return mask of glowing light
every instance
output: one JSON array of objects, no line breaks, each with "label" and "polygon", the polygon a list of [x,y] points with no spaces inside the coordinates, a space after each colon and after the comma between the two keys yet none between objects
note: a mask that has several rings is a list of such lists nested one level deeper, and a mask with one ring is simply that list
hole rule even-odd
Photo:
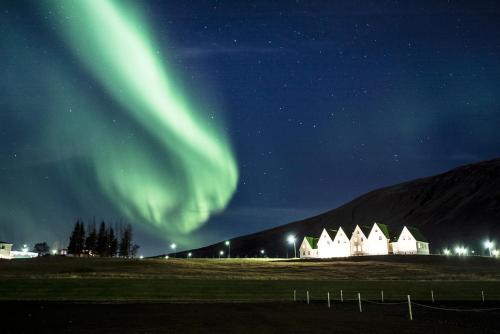
[{"label": "glowing light", "polygon": [[460,246],[457,246],[455,249],[455,253],[458,255],[467,255],[468,253],[468,249],[464,247]]},{"label": "glowing light", "polygon": [[492,255],[496,257],[498,257],[500,255],[500,251],[497,249],[496,249],[492,251]]},{"label": "glowing light", "polygon": [[190,252],[187,254],[188,258],[191,258],[192,257],[192,253]]},{"label": "glowing light", "polygon": [[260,252],[262,255],[265,254],[265,250],[263,248]]},{"label": "glowing light", "polygon": [[287,239],[288,243],[291,244],[295,243],[296,239],[295,236],[291,235],[289,235]]},{"label": "glowing light", "polygon": [[167,255],[163,258],[168,259],[169,259],[169,256]]},{"label": "glowing light", "polygon": [[57,254],[57,250],[55,249],[53,249],[52,252],[53,255],[56,255]]},{"label": "glowing light", "polygon": [[447,256],[451,254],[449,253],[451,253],[449,249],[444,249],[443,253],[445,254],[443,255],[447,255]]},{"label": "glowing light", "polygon": [[144,260],[144,255],[143,257],[142,255],[138,258],[142,260],[143,258]]},{"label": "glowing light", "polygon": [[170,246],[171,249],[174,250],[176,249],[177,245],[174,243],[173,242]]},{"label": "glowing light", "polygon": [[228,246],[230,245],[230,241],[225,241],[225,245]]},{"label": "glowing light", "polygon": [[487,249],[490,249],[494,247],[494,243],[493,242],[488,240],[489,241],[485,241],[484,243],[484,247]]},{"label": "glowing light", "polygon": [[171,235],[184,235],[200,227],[211,215],[224,209],[236,189],[238,174],[236,162],[231,148],[223,130],[223,124],[208,123],[192,106],[196,104],[187,98],[165,60],[165,55],[158,56],[160,47],[149,33],[147,21],[142,16],[142,11],[132,2],[101,0],[73,0],[63,4],[56,0],[43,2],[58,26],[56,30],[60,32],[74,54],[98,82],[100,88],[115,105],[112,110],[98,102],[82,103],[80,118],[73,126],[79,130],[70,128],[72,123],[58,116],[53,121],[57,128],[65,131],[53,131],[52,142],[65,142],[69,138],[74,142],[82,133],[91,132],[93,140],[84,141],[78,140],[79,149],[91,166],[98,184],[103,192],[119,211],[134,223],[147,223]]}]

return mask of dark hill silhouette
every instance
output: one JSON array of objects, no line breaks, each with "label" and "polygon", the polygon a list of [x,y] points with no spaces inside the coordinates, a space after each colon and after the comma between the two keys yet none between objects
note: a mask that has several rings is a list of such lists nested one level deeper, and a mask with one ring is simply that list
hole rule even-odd
[{"label": "dark hill silhouette", "polygon": [[[287,248],[286,235],[293,234],[297,236],[297,249],[305,235],[318,237],[323,228],[335,229],[339,226],[352,228],[356,225],[372,225],[374,221],[389,225],[392,237],[399,233],[404,225],[418,227],[429,241],[431,252],[439,252],[442,247],[453,247],[459,243],[465,244],[479,252],[483,252],[482,242],[487,238],[497,238],[497,246],[500,242],[500,158],[455,168],[445,173],[375,190],[363,195],[340,207],[316,216],[252,234],[231,239],[231,257],[259,257],[261,248],[271,257],[293,256],[293,246]],[[198,249],[190,250],[194,257],[217,257],[220,250],[228,251],[222,242]],[[188,251],[176,253],[180,257],[185,257]]]}]

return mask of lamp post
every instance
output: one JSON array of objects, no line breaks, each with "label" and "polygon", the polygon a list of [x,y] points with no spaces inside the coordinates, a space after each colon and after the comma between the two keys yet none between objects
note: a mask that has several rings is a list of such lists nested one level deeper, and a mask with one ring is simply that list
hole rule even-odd
[{"label": "lamp post", "polygon": [[222,249],[219,253],[219,260],[221,257],[222,256],[224,255],[224,251]]},{"label": "lamp post", "polygon": [[191,258],[192,257],[192,253],[190,251],[187,255],[188,258]]},{"label": "lamp post", "polygon": [[263,258],[265,255],[265,250],[263,249],[261,249],[260,252]]},{"label": "lamp post", "polygon": [[228,240],[224,242],[226,243],[225,244],[228,248],[228,258],[232,257],[231,256],[230,249],[231,251],[231,245],[229,240]]},{"label": "lamp post", "polygon": [[170,246],[173,252],[174,252],[173,255],[175,258],[175,250],[177,246],[175,243],[172,243]]},{"label": "lamp post", "polygon": [[489,250],[489,255],[491,258],[492,254],[492,250],[494,246],[494,243],[492,241],[488,240],[484,242],[484,247]]},{"label": "lamp post", "polygon": [[298,257],[296,255],[296,237],[292,235],[289,235],[287,239],[289,244],[293,244],[294,250],[294,258]]}]

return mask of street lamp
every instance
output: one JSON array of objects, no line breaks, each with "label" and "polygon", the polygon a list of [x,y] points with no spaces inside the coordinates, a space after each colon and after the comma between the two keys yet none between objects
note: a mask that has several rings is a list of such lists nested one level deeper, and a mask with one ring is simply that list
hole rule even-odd
[{"label": "street lamp", "polygon": [[295,259],[297,257],[296,254],[296,237],[292,235],[289,235],[287,239],[289,244],[293,244],[294,248],[294,255]]},{"label": "street lamp", "polygon": [[175,250],[177,246],[175,243],[172,243],[170,246],[170,247],[174,253],[173,254],[174,258],[175,256]]},{"label": "street lamp", "polygon": [[444,249],[443,253],[445,253],[443,254],[447,256],[450,255],[450,250],[448,249]]},{"label": "street lamp", "polygon": [[219,253],[219,260],[221,257],[222,256],[224,255],[224,251],[222,249]]},{"label": "street lamp", "polygon": [[232,257],[231,256],[230,249],[231,251],[230,241],[228,240],[224,242],[226,243],[225,244],[228,248],[228,258]]},{"label": "street lamp", "polygon": [[261,248],[260,253],[263,257],[265,254],[265,250],[263,249],[262,250]]},{"label": "street lamp", "polygon": [[52,251],[52,255],[56,255],[57,253],[57,249],[53,249]]},{"label": "street lamp", "polygon": [[191,258],[192,257],[192,253],[190,251],[187,255],[188,258]]},{"label": "street lamp", "polygon": [[492,255],[492,250],[494,246],[494,243],[492,241],[488,240],[484,242],[484,247],[489,250],[489,254],[491,258]]}]

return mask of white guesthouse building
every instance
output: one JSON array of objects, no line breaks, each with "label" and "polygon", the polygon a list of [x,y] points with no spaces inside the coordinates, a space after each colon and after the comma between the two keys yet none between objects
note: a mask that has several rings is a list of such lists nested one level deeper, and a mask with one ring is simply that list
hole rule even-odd
[{"label": "white guesthouse building", "polygon": [[374,222],[373,227],[362,226],[356,225],[353,232],[341,227],[337,230],[331,230],[323,229],[319,238],[316,238],[308,236],[304,238],[299,250],[299,254],[301,258],[326,258],[371,255],[404,254],[429,254],[429,245],[418,229],[405,226],[396,242],[390,242],[390,232],[387,225]]},{"label": "white guesthouse building", "polygon": [[318,258],[318,247],[317,249],[318,238],[308,237],[304,237],[304,238],[301,245],[299,249],[299,254],[300,258]]},{"label": "white guesthouse building", "polygon": [[0,259],[11,259],[11,251],[13,244],[11,244],[6,242],[0,241]]},{"label": "white guesthouse building", "polygon": [[396,254],[422,254],[429,255],[429,244],[419,230],[415,228],[405,226],[402,231],[397,241],[392,243],[393,253]]}]

